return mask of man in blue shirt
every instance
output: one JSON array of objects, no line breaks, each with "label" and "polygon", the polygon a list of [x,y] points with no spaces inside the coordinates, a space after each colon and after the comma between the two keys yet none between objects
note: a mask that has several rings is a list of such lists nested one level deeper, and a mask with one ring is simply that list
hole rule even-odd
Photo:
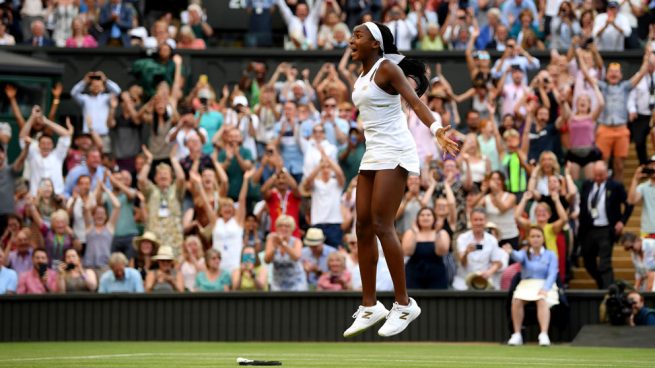
[{"label": "man in blue shirt", "polygon": [[[68,174],[66,178],[64,194],[68,197],[71,197],[78,180],[82,176],[89,176],[91,179],[91,191],[95,190],[95,188],[98,182],[103,180],[107,169],[101,165],[101,152],[96,148],[92,148],[87,154],[86,164],[80,164],[74,167]],[[107,177],[105,181],[105,186],[111,189],[111,183]]]},{"label": "man in blue shirt", "polygon": [[101,277],[98,290],[99,293],[112,293],[116,292],[135,293],[140,293],[144,292],[143,281],[139,272],[133,268],[127,267],[128,263],[127,258],[121,252],[116,252],[111,255],[109,261],[110,270],[105,272]]},{"label": "man in blue shirt", "polygon": [[635,291],[629,293],[627,297],[632,303],[632,310],[633,312],[630,318],[630,326],[655,326],[655,310],[644,306],[644,299],[642,295]]},{"label": "man in blue shirt", "polygon": [[533,0],[511,0],[505,2],[502,6],[502,14],[503,22],[511,28],[515,23],[520,22],[519,15],[523,10],[528,9],[532,12],[534,20],[534,25],[537,26],[539,25],[538,20],[537,8]]},{"label": "man in blue shirt", "polygon": [[305,271],[307,275],[308,285],[315,290],[318,279],[322,274],[322,273],[329,272],[327,261],[329,254],[336,251],[334,247],[324,244],[325,238],[323,231],[318,228],[310,228],[307,232],[304,241],[305,246],[301,252],[301,257]]},{"label": "man in blue shirt", "polygon": [[12,294],[16,292],[17,284],[18,279],[17,274],[14,270],[4,267],[5,262],[4,259],[4,252],[0,247],[0,295],[5,294]]}]

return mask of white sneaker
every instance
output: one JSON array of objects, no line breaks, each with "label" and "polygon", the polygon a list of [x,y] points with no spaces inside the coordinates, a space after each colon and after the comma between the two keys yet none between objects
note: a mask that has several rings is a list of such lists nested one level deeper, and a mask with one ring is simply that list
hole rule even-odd
[{"label": "white sneaker", "polygon": [[551,344],[548,334],[544,332],[543,332],[538,335],[539,346],[550,346]]},{"label": "white sneaker", "polygon": [[347,338],[355,336],[378,323],[386,317],[389,312],[381,302],[377,301],[376,306],[368,307],[360,306],[353,316],[356,319],[353,323],[342,335]]},{"label": "white sneaker", "polygon": [[511,346],[518,346],[523,345],[523,341],[521,333],[513,333],[510,338],[507,344]]},{"label": "white sneaker", "polygon": [[401,306],[396,302],[387,316],[387,320],[383,326],[378,330],[378,335],[384,337],[389,337],[400,333],[407,328],[407,326],[421,314],[421,309],[413,298],[409,298],[409,304],[406,306]]}]

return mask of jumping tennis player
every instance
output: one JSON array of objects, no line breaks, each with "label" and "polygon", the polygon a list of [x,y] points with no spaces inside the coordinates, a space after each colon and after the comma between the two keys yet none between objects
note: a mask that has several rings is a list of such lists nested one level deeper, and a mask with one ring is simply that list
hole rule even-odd
[{"label": "jumping tennis player", "polygon": [[[367,22],[355,27],[350,43],[352,59],[362,63],[363,70],[354,87],[352,98],[363,122],[366,141],[366,151],[362,159],[358,180],[356,198],[358,251],[363,293],[362,304],[353,317],[355,321],[344,333],[344,337],[355,336],[386,318],[384,325],[379,329],[378,334],[385,337],[398,334],[420,315],[421,310],[414,299],[408,297],[406,286],[403,253],[394,226],[395,215],[403,197],[408,175],[419,175],[419,160],[415,143],[407,125],[406,118],[401,108],[401,95],[436,137],[439,144],[448,153],[455,154],[458,150],[458,145],[446,136],[450,127],[442,127],[441,119],[433,114],[419,98],[429,86],[423,63],[400,56],[389,28],[379,23]],[[376,298],[376,274],[378,259],[378,248],[376,237],[380,240],[394,286],[395,302],[390,312]],[[417,87],[415,92],[407,78],[414,79]]]}]

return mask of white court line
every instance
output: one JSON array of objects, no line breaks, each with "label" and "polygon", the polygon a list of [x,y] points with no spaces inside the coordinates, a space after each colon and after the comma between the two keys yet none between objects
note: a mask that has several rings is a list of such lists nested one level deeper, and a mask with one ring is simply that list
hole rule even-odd
[{"label": "white court line", "polygon": [[651,366],[650,362],[622,360],[610,361],[603,359],[550,358],[526,357],[471,357],[439,356],[437,362],[433,360],[403,359],[391,359],[397,355],[380,355],[376,358],[357,358],[362,354],[330,354],[284,353],[280,354],[270,353],[247,353],[228,352],[224,353],[134,353],[76,356],[63,356],[22,358],[0,359],[0,363],[58,360],[91,360],[125,358],[144,357],[167,357],[171,358],[195,356],[216,357],[228,357],[235,358],[239,355],[257,357],[263,356],[272,357],[285,357],[292,361],[298,361],[309,362],[332,357],[342,359],[347,356],[349,361],[360,362],[380,362],[419,363],[432,364],[439,363],[460,364],[479,362],[496,362],[511,365],[524,365],[528,363],[535,365],[551,365],[555,363],[561,363],[573,366],[587,366],[595,363],[600,364],[631,364]]}]

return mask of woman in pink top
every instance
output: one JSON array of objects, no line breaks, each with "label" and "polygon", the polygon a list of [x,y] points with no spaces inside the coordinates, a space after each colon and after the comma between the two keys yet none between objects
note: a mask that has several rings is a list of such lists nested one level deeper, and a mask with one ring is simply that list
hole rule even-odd
[{"label": "woman in pink top", "polygon": [[206,48],[206,45],[204,40],[196,38],[191,28],[187,25],[181,27],[179,34],[179,39],[177,43],[177,49],[191,49],[202,50]]},{"label": "woman in pink top", "polygon": [[88,35],[86,26],[84,20],[81,16],[78,16],[73,19],[72,24],[72,36],[67,39],[65,45],[68,48],[96,48],[98,45],[95,39],[90,35]]},{"label": "woman in pink top", "polygon": [[591,163],[602,159],[602,155],[595,145],[595,137],[596,121],[603,110],[605,102],[602,94],[595,79],[591,78],[586,80],[592,87],[596,102],[596,106],[592,109],[592,100],[589,94],[582,94],[575,98],[575,113],[572,113],[570,107],[566,101],[561,104],[562,108],[562,114],[556,124],[559,129],[568,121],[569,141],[569,149],[566,155],[566,160],[572,163],[571,168],[571,174],[574,180],[578,179],[580,175],[580,169],[584,168],[586,178],[591,178]]},{"label": "woman in pink top", "polygon": [[[413,110],[403,103],[403,107],[407,116],[408,126],[416,144],[419,157],[419,162],[422,164],[426,162],[426,158],[430,157],[435,160],[438,156],[437,144],[435,144],[433,135],[431,135],[429,128],[424,125]],[[422,95],[421,100],[425,103],[427,103],[427,95]],[[434,115],[439,114],[432,109]]]}]

